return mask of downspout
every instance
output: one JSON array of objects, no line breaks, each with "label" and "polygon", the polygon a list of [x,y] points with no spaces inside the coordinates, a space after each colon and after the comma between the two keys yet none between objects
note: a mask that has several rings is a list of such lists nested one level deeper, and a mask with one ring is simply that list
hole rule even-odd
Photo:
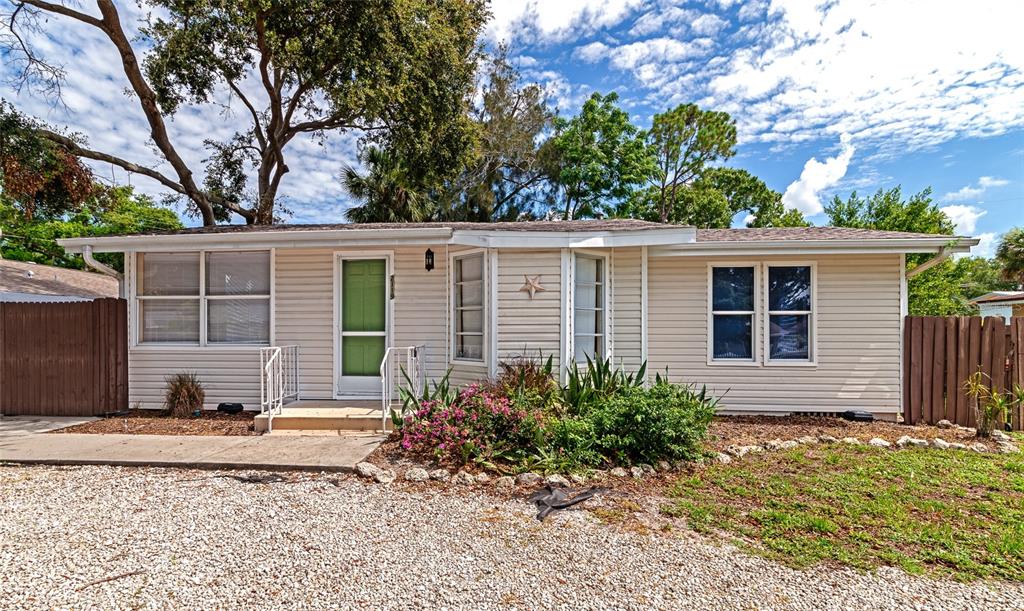
[{"label": "downspout", "polygon": [[97,260],[93,256],[91,244],[82,246],[82,255],[87,266],[93,268],[99,272],[117,279],[119,287],[118,295],[125,298],[124,275],[111,267]]},{"label": "downspout", "polygon": [[906,271],[906,278],[908,280],[940,264],[949,258],[953,253],[949,247],[943,246],[939,250],[936,256],[929,260],[913,268]]}]

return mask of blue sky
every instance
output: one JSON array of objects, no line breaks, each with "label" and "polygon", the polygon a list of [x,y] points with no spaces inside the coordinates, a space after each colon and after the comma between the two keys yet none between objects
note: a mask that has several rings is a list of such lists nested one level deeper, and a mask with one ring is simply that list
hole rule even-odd
[{"label": "blue sky", "polygon": [[[732,165],[750,170],[784,195],[786,206],[799,208],[811,221],[822,223],[821,205],[833,196],[901,185],[908,194],[929,186],[963,233],[983,237],[977,254],[988,254],[998,234],[1024,222],[1024,35],[1024,3],[1017,1],[970,2],[817,0],[784,2],[719,0],[698,3],[655,0],[495,0],[485,42],[507,42],[524,76],[542,84],[563,114],[572,114],[590,93],[616,91],[636,123],[647,126],[653,114],[687,101],[731,113],[738,121],[740,144]],[[124,97],[125,82],[107,42],[86,26],[53,18],[32,40],[47,56],[69,68],[64,106],[0,86],[0,94],[27,112],[88,135],[91,145],[143,163],[160,164],[147,142],[146,126],[134,100]],[[338,222],[347,205],[337,180],[340,164],[354,162],[356,135],[333,138],[323,146],[313,141],[295,141],[284,191],[295,222]],[[243,117],[207,106],[183,108],[171,123],[172,138],[188,160],[203,160],[202,139],[229,135]],[[144,192],[161,193],[156,183],[99,166],[100,174],[132,183]],[[134,3],[121,6],[126,27],[135,28],[140,14]]]}]

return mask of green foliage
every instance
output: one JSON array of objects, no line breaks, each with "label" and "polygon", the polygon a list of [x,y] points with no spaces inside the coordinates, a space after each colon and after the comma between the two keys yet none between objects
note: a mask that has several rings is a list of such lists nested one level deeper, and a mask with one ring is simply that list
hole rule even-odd
[{"label": "green foliage", "polygon": [[983,437],[989,437],[994,429],[1001,429],[1003,424],[1009,421],[1010,409],[1024,401],[1024,388],[1016,384],[1013,389],[1001,392],[991,387],[991,378],[979,370],[968,377],[963,386],[965,393],[971,400],[971,405],[977,424],[977,435]]},{"label": "green foliage", "polygon": [[346,210],[346,216],[349,221],[359,223],[390,222],[420,222],[430,220],[434,212],[432,203],[421,185],[417,185],[404,159],[395,152],[369,146],[360,156],[367,169],[364,175],[351,166],[345,166],[342,171],[342,183],[347,193],[360,204]]},{"label": "green foliage", "polygon": [[1024,286],[1024,228],[1018,227],[1010,230],[1003,235],[996,250],[996,259],[1002,269],[1004,279],[1019,286]]},{"label": "green foliage", "polygon": [[690,528],[741,537],[743,548],[798,568],[837,563],[868,571],[884,565],[899,567],[910,573],[969,580],[988,578],[1024,581],[1024,459],[1021,455],[999,455],[925,449],[889,450],[838,444],[826,448],[806,447],[722,465],[713,463],[678,481],[672,494],[676,498],[662,508],[664,514],[685,517]]},{"label": "green foliage", "polygon": [[[0,227],[3,231],[0,241],[0,254],[5,258],[78,269],[85,265],[79,257],[67,254],[54,240],[61,238],[108,235],[180,229],[183,225],[172,210],[157,205],[147,196],[134,194],[131,187],[106,188],[97,186],[87,201],[57,217],[37,215],[27,219],[19,208],[0,194]],[[97,259],[122,270],[122,258],[120,254],[99,254]]]},{"label": "green foliage", "polygon": [[165,398],[165,405],[170,415],[178,418],[190,416],[194,411],[202,408],[205,397],[205,391],[199,379],[195,373],[183,372],[166,377]]},{"label": "green foliage", "polygon": [[[650,174],[657,198],[656,209],[660,222],[669,222],[672,208],[678,204],[682,192],[703,173],[707,165],[726,160],[734,155],[737,136],[735,122],[728,113],[701,109],[696,104],[682,104],[673,109],[654,116],[651,128],[647,134],[647,142],[654,157],[654,170]],[[702,204],[710,200],[707,196],[696,199]],[[728,226],[728,221],[723,225],[711,226]]]},{"label": "green foliage", "polygon": [[611,210],[619,202],[628,198],[636,187],[647,179],[653,170],[653,160],[645,143],[643,132],[630,122],[628,113],[617,107],[618,95],[614,92],[604,96],[596,92],[585,102],[579,114],[568,120],[559,117],[554,119],[554,134],[545,143],[542,153],[552,192],[562,209],[560,214],[563,219],[588,218],[605,209]]},{"label": "green foliage", "polygon": [[588,355],[586,359],[586,367],[581,369],[575,361],[570,366],[567,373],[567,383],[562,392],[562,399],[571,412],[578,412],[590,405],[608,398],[626,389],[642,386],[646,378],[646,361],[636,373],[628,373],[623,369],[614,367],[610,359],[593,361]]}]

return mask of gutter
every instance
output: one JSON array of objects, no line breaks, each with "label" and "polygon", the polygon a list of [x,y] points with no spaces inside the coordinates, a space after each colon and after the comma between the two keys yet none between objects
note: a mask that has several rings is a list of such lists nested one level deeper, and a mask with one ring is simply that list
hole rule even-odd
[{"label": "gutter", "polygon": [[92,246],[87,244],[82,247],[82,255],[85,262],[88,266],[106,275],[116,278],[119,282],[123,281],[123,274],[97,260],[93,256]]},{"label": "gutter", "polygon": [[953,254],[954,250],[946,246],[942,246],[939,250],[936,256],[913,268],[906,271],[906,279],[908,280],[940,264],[949,258]]}]

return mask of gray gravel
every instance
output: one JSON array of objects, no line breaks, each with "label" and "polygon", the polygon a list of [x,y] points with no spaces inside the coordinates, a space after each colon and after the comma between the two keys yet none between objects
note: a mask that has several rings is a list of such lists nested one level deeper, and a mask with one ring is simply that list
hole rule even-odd
[{"label": "gray gravel", "polygon": [[[893,568],[870,573],[822,568],[797,572],[681,529],[671,534],[642,534],[597,523],[587,512],[564,512],[538,524],[526,503],[489,497],[463,485],[450,493],[438,482],[417,490],[399,482],[386,486],[337,475],[285,475],[287,482],[243,483],[216,472],[106,467],[0,467],[0,608],[15,608],[524,608],[904,609],[1020,609],[1024,598],[1024,584],[958,583],[911,577]],[[91,585],[96,580],[134,571],[146,572]]]}]

